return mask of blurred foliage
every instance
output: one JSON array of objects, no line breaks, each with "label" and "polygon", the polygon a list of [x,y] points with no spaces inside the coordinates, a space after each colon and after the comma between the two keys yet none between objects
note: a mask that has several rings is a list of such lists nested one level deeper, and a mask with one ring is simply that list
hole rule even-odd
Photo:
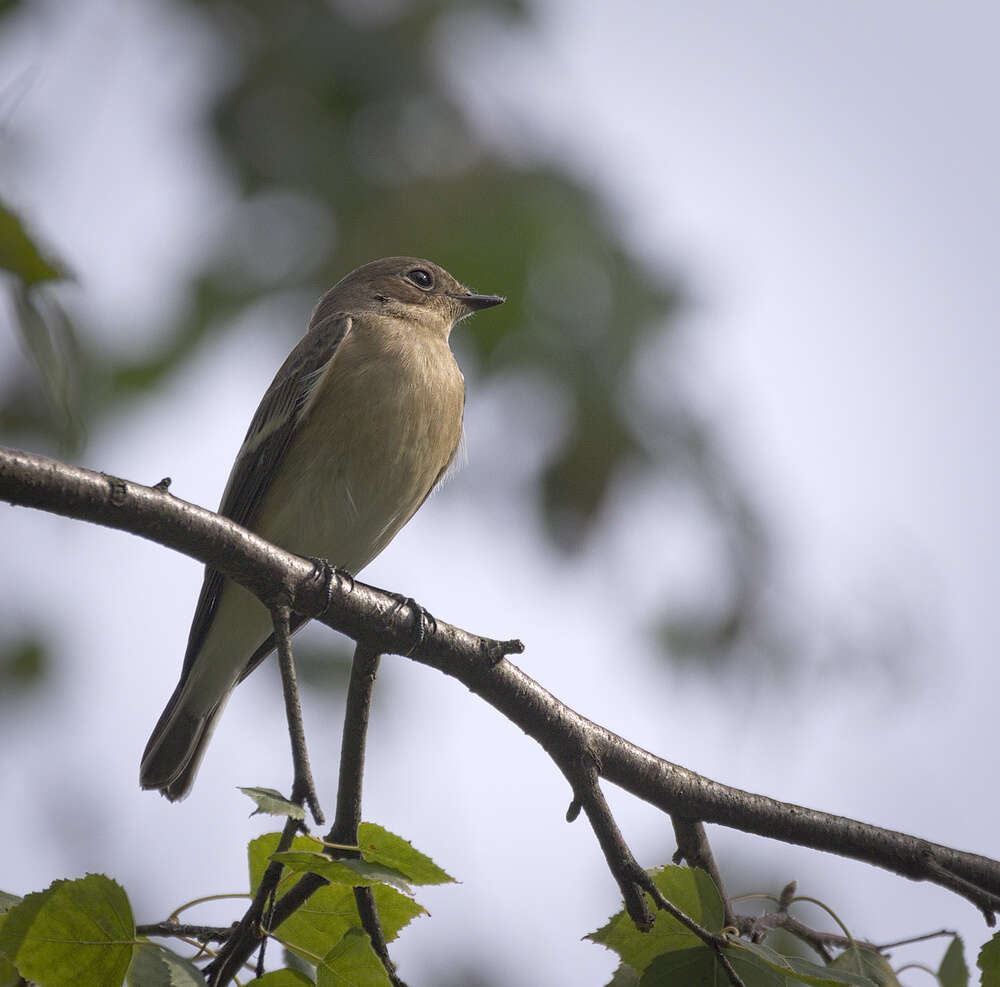
[{"label": "blurred foliage", "polygon": [[[509,302],[462,336],[484,377],[528,373],[532,382],[564,401],[567,422],[537,477],[537,503],[550,541],[564,551],[578,550],[607,515],[614,492],[649,475],[692,491],[718,534],[721,591],[698,613],[667,613],[658,632],[666,647],[697,658],[729,656],[767,624],[759,589],[768,554],[763,527],[702,418],[678,396],[657,394],[637,413],[636,371],[656,344],[657,359],[670,360],[669,340],[683,299],[678,285],[648,271],[631,255],[597,195],[556,164],[513,164],[468,120],[435,55],[446,44],[481,44],[488,53],[490,23],[530,23],[522,5],[504,0],[405,0],[377,5],[313,0],[169,0],[198,29],[213,33],[225,79],[206,109],[204,137],[241,194],[230,225],[216,252],[192,280],[183,317],[141,358],[109,358],[81,334],[48,339],[50,351],[70,350],[74,358],[59,365],[29,345],[40,366],[74,367],[74,376],[46,371],[67,397],[62,417],[46,412],[29,381],[0,382],[0,428],[9,436],[36,444],[82,434],[68,427],[70,407],[85,427],[109,421],[185,367],[208,335],[236,322],[239,314],[282,291],[297,290],[316,296],[357,265],[386,254],[427,255],[479,290],[504,293]],[[486,452],[498,465],[510,460],[509,445]],[[289,325],[289,346],[302,329]]]},{"label": "blurred foliage", "polygon": [[[48,283],[64,279],[68,275],[43,253],[18,216],[0,200],[0,271],[6,272],[4,283],[8,288],[16,317],[14,322],[20,333],[22,346],[32,359],[42,378],[41,394],[33,382],[15,379],[11,397],[0,402],[0,429],[19,431],[30,425],[41,426],[52,433],[63,450],[77,449],[83,436],[76,410],[76,385],[79,374],[78,363],[79,349],[74,325],[47,288]],[[7,9],[0,5],[0,17]]]},{"label": "blurred foliage", "polygon": [[50,662],[47,647],[41,639],[36,637],[25,637],[13,641],[0,643],[0,698],[16,695],[39,684],[46,676]]},{"label": "blurred foliage", "polygon": [[25,230],[20,219],[0,201],[0,267],[10,273],[27,288],[45,281],[58,279],[62,276],[58,268],[43,256],[41,250]]}]

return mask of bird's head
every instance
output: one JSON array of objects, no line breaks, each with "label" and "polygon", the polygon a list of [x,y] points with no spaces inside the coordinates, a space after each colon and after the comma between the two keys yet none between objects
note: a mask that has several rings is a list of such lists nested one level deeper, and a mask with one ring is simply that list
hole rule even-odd
[{"label": "bird's head", "polygon": [[380,259],[362,266],[347,275],[328,292],[318,307],[328,313],[342,311],[352,314],[370,312],[407,321],[447,337],[456,323],[476,311],[500,304],[506,299],[500,296],[473,293],[441,267],[425,259],[399,256]]}]

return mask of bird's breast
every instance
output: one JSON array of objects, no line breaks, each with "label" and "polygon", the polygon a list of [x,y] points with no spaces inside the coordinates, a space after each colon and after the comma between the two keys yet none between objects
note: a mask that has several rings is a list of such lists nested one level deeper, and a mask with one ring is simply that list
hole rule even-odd
[{"label": "bird's breast", "polygon": [[279,468],[280,477],[262,503],[260,534],[296,553],[323,557],[355,573],[377,555],[420,505],[452,459],[461,437],[465,384],[445,339],[386,333],[374,335],[351,331],[322,375],[306,407],[291,444]]}]

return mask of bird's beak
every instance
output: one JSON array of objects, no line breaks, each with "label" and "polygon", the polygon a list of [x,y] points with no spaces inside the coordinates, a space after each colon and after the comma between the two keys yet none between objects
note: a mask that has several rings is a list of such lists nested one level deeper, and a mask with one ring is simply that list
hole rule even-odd
[{"label": "bird's beak", "polygon": [[468,293],[449,293],[449,297],[458,301],[471,312],[477,311],[501,304],[506,300],[503,296]]}]

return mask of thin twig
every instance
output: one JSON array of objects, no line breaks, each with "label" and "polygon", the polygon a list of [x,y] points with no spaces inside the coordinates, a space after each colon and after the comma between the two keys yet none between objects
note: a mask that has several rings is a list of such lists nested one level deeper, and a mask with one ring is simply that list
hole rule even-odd
[{"label": "thin twig", "polygon": [[[223,944],[214,960],[203,970],[207,981],[215,987],[229,983],[267,934],[263,921],[265,911],[271,912],[271,901],[281,878],[283,868],[281,863],[271,861],[266,868],[249,907],[240,921],[236,923],[230,935]],[[289,849],[300,825],[297,820],[289,818],[285,824],[275,852],[283,852]]]},{"label": "thin twig", "polygon": [[621,891],[626,910],[640,931],[648,931],[653,927],[654,916],[643,891],[653,893],[656,889],[648,875],[635,859],[624,839],[599,786],[597,766],[589,759],[572,759],[560,765],[574,792],[574,808],[582,807],[594,831],[609,868]]},{"label": "thin twig", "polygon": [[934,938],[945,937],[954,937],[958,935],[956,930],[941,929],[937,931],[907,938],[880,945],[872,946],[872,948],[880,952],[899,947],[929,940]]},{"label": "thin twig", "polygon": [[[341,750],[335,819],[326,839],[328,843],[355,845],[361,817],[361,805],[366,743],[373,693],[380,657],[379,653],[367,645],[359,642],[355,649],[347,692]],[[349,856],[346,851],[337,851],[339,856]]]},{"label": "thin twig", "polygon": [[373,948],[381,961],[389,977],[393,987],[408,987],[398,975],[388,952],[388,948],[374,896],[374,889],[370,887],[355,887],[354,895],[362,926],[368,934]]},{"label": "thin twig", "polygon": [[137,925],[136,932],[138,936],[151,937],[185,937],[203,943],[224,941],[234,930],[236,923],[226,927],[210,926],[165,921],[156,923]]},{"label": "thin twig", "polygon": [[1000,907],[1000,896],[982,889],[977,884],[954,872],[949,866],[938,859],[932,851],[928,850],[925,863],[928,878],[964,897],[979,908],[987,924],[991,926],[995,924],[995,913]]},{"label": "thin twig", "polygon": [[735,926],[735,917],[728,899],[720,870],[717,865],[703,823],[684,818],[675,813],[671,818],[678,846],[674,859],[675,863],[682,859],[686,861],[689,867],[700,868],[708,874],[716,886],[724,905],[724,925]]},{"label": "thin twig", "polygon": [[841,933],[823,932],[810,927],[785,911],[777,911],[758,916],[739,916],[736,921],[741,934],[752,939],[761,934],[766,934],[775,929],[783,929],[806,943],[828,963],[833,959],[829,948],[846,949],[857,947],[884,954],[892,949],[940,937],[957,935],[954,930],[942,930],[887,943],[879,944],[867,940],[849,937]]},{"label": "thin twig", "polygon": [[746,935],[752,942],[759,942],[767,934],[777,928],[783,929],[808,944],[827,964],[833,960],[829,947],[846,948],[857,946],[878,950],[875,945],[864,940],[850,939],[842,934],[826,933],[815,930],[786,912],[777,911],[758,916],[739,916],[736,923],[742,935]]},{"label": "thin twig", "polygon": [[[374,687],[380,654],[361,642],[356,647],[347,697],[342,741],[336,813],[333,824],[325,839],[328,844],[356,846],[361,816],[362,789],[367,731]],[[225,967],[220,966],[214,985],[224,984],[250,956],[260,940],[249,910],[225,946]],[[375,906],[372,888],[356,888],[355,895],[362,924],[395,987],[406,987],[395,973]],[[315,892],[328,882],[314,874],[305,874],[288,892],[275,902],[269,918],[268,929],[274,930]],[[358,850],[336,850],[328,847],[325,852],[336,859],[360,856]]]},{"label": "thin twig", "polygon": [[727,941],[724,936],[712,932],[667,899],[656,885],[651,876],[639,865],[624,839],[600,788],[598,767],[592,759],[586,758],[564,761],[554,755],[573,789],[574,797],[568,816],[571,822],[581,807],[591,824],[609,867],[622,893],[626,910],[639,930],[648,931],[652,928],[654,919],[644,892],[651,896],[659,909],[665,911],[697,936],[714,951],[732,987],[746,987],[726,955]]},{"label": "thin twig", "polygon": [[319,803],[308,755],[296,674],[291,646],[290,611],[287,606],[275,606],[272,611],[275,642],[278,656],[294,769],[294,778],[290,800],[299,805],[307,804],[317,825],[323,825],[325,821]]},{"label": "thin twig", "polygon": [[[1000,861],[828,813],[801,807],[723,785],[649,753],[571,710],[503,657],[524,649],[520,642],[485,639],[438,620],[417,648],[413,649],[414,614],[396,606],[397,597],[359,582],[332,592],[315,579],[315,565],[274,546],[236,524],[161,491],[31,454],[0,448],[0,498],[129,531],[191,555],[244,585],[269,607],[289,599],[295,613],[314,617],[357,640],[367,640],[381,653],[412,654],[413,659],[455,677],[541,744],[555,758],[594,757],[602,777],[665,811],[868,862],[906,877],[940,884],[973,901],[991,925],[1000,906]],[[308,890],[304,887],[282,899],[287,906]]]},{"label": "thin twig", "polygon": [[[359,641],[355,650],[347,694],[341,752],[336,813],[334,823],[326,837],[327,843],[356,845],[361,817],[362,792],[367,735],[372,701],[380,657],[377,651]],[[406,987],[397,975],[390,957],[371,887],[358,887],[353,890],[362,925],[395,987]],[[326,850],[332,857],[359,856],[359,852]]]}]

